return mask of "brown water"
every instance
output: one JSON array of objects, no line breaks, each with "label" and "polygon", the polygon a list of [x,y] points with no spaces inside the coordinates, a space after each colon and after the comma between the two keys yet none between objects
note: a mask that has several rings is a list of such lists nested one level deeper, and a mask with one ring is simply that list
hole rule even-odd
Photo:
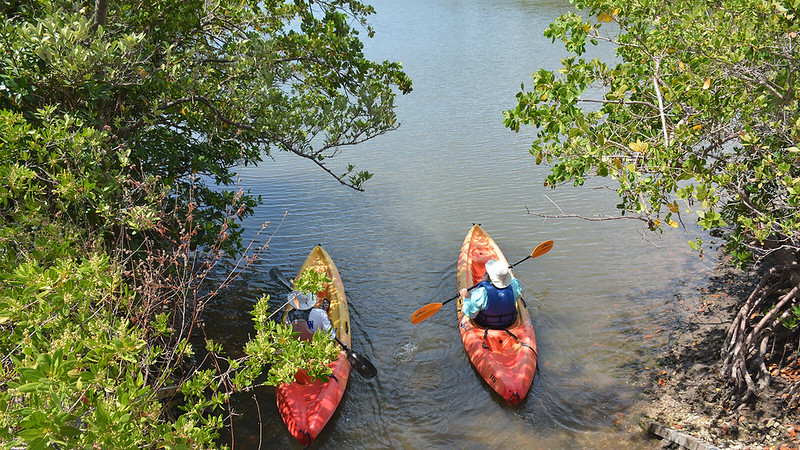
[{"label": "brown water", "polygon": [[[243,185],[264,197],[265,204],[247,224],[254,231],[267,219],[274,225],[288,212],[264,259],[222,296],[207,316],[207,330],[235,353],[252,329],[247,311],[262,293],[278,294],[267,273],[273,266],[292,276],[314,244],[322,244],[337,264],[347,292],[353,330],[353,347],[376,365],[379,376],[367,381],[354,372],[338,411],[316,442],[315,448],[616,448],[653,446],[629,429],[631,407],[641,395],[633,377],[645,369],[665,341],[645,336],[664,335],[681,320],[673,303],[703,284],[715,260],[691,253],[686,243],[697,232],[679,230],[660,236],[645,234],[642,222],[631,220],[589,222],[576,219],[543,219],[526,213],[612,215],[618,198],[597,179],[581,188],[567,186],[552,190],[541,187],[547,169],[536,165],[527,150],[534,137],[532,129],[516,134],[502,127],[502,111],[515,105],[514,95],[535,70],[558,68],[564,48],[541,36],[548,23],[571,6],[565,1],[433,0],[371,1],[378,13],[372,20],[378,35],[366,45],[370,58],[401,61],[414,83],[414,93],[399,99],[400,129],[347,152],[342,158],[374,173],[363,194],[344,188],[310,163],[289,155],[277,155],[257,168],[242,169]],[[540,370],[524,403],[510,408],[486,386],[468,362],[457,330],[454,301],[423,323],[412,326],[408,316],[420,306],[455,295],[455,265],[463,238],[473,222],[478,223],[497,241],[510,261],[520,260],[544,240],[556,241],[550,253],[517,266],[514,271],[522,284],[538,338]],[[271,389],[261,389],[254,395],[236,396],[235,448],[297,448],[279,416]],[[596,53],[611,61],[609,49]]]}]

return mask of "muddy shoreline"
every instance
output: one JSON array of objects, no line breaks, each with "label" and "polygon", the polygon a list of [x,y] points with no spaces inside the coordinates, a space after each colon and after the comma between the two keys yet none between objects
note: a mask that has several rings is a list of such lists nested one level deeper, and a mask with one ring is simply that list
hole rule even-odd
[{"label": "muddy shoreline", "polygon": [[[665,345],[650,365],[644,367],[635,382],[644,390],[644,399],[635,407],[631,415],[633,431],[646,435],[649,448],[787,449],[800,448],[800,419],[796,411],[788,411],[780,397],[788,382],[780,376],[774,376],[769,386],[756,401],[737,408],[728,401],[731,388],[718,376],[721,365],[720,349],[732,319],[757,282],[758,274],[745,272],[725,267],[724,260],[711,276],[709,285],[699,290],[693,299],[678,299],[675,303],[675,315],[680,318],[678,328],[664,334]],[[675,440],[665,439],[645,430],[648,423],[656,423],[686,437],[696,439],[701,447],[675,444]]]}]

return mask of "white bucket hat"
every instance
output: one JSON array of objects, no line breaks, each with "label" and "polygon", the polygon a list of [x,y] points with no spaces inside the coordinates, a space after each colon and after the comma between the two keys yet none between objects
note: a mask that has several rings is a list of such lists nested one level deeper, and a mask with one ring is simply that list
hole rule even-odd
[{"label": "white bucket hat", "polygon": [[294,308],[298,310],[307,310],[312,308],[316,303],[316,296],[310,293],[306,294],[301,293],[296,291],[288,294],[289,300]]},{"label": "white bucket hat", "polygon": [[492,259],[487,261],[485,265],[486,271],[493,285],[501,289],[505,288],[510,285],[512,277],[511,278],[508,266],[497,260]]}]

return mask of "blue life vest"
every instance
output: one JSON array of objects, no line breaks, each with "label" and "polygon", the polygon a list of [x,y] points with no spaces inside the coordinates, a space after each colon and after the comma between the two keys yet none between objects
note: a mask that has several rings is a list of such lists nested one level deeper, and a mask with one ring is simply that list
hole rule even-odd
[{"label": "blue life vest", "polygon": [[479,312],[474,320],[481,326],[494,329],[502,329],[507,327],[515,322],[517,316],[516,301],[514,297],[513,289],[510,285],[505,288],[501,289],[494,286],[488,281],[481,281],[480,286],[486,288],[487,298],[487,305],[485,309]]}]

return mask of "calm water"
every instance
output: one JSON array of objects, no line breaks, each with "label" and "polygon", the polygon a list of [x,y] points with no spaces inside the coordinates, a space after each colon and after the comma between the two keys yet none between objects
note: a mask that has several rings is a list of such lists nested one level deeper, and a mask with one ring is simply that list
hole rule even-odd
[{"label": "calm water", "polygon": [[[248,312],[261,293],[277,293],[266,272],[276,266],[292,277],[314,244],[322,244],[338,265],[347,292],[353,329],[353,347],[373,362],[380,374],[367,381],[354,372],[339,410],[315,444],[319,448],[609,448],[653,446],[634,433],[630,411],[640,393],[632,381],[666,341],[646,336],[665,336],[678,319],[674,300],[703,284],[714,261],[690,253],[686,241],[694,236],[683,231],[645,236],[641,222],[629,220],[590,222],[574,219],[544,219],[526,213],[596,215],[614,212],[617,196],[597,182],[591,187],[548,189],[541,187],[547,168],[536,166],[528,152],[533,130],[516,134],[502,127],[502,111],[515,105],[514,95],[535,70],[558,68],[564,49],[541,36],[548,23],[571,7],[567,1],[434,0],[371,0],[378,13],[371,21],[378,35],[366,45],[370,58],[401,61],[414,83],[414,93],[399,99],[400,129],[347,152],[339,159],[375,173],[363,194],[344,188],[309,162],[281,153],[257,168],[242,169],[243,185],[264,197],[265,204],[246,225],[254,231],[269,220],[271,233],[288,211],[263,260],[221,296],[207,318],[209,332],[235,353],[252,329]],[[484,384],[468,362],[457,330],[454,302],[421,324],[411,325],[408,316],[420,306],[455,295],[456,258],[471,223],[479,223],[497,241],[510,261],[520,260],[545,239],[556,241],[550,253],[515,268],[531,310],[539,344],[540,371],[524,404],[510,408]],[[276,410],[274,393],[264,389],[236,398],[235,448],[297,448]]]}]

